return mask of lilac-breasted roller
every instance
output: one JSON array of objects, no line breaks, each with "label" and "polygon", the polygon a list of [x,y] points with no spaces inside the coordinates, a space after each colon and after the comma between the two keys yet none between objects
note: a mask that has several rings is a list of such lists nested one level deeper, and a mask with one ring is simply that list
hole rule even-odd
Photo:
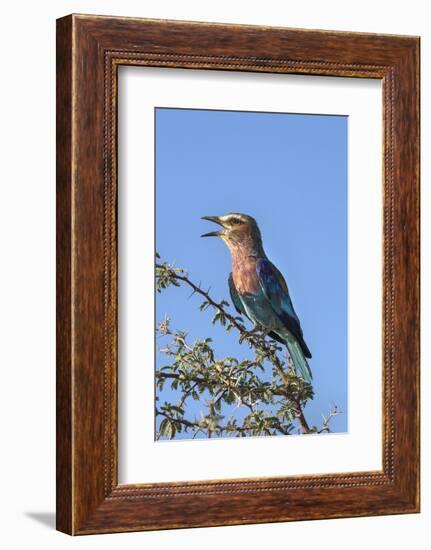
[{"label": "lilac-breasted roller", "polygon": [[221,216],[205,216],[201,219],[209,220],[222,226],[222,230],[205,233],[203,237],[215,236],[221,238],[230,250],[232,259],[232,269],[228,281],[231,298],[237,311],[253,322],[255,326],[263,329],[266,334],[278,341],[286,345],[296,371],[310,384],[312,375],[307,359],[312,356],[304,340],[299,319],[294,309],[285,280],[282,274],[268,259],[264,251],[260,230],[254,218],[244,214],[232,213]]}]

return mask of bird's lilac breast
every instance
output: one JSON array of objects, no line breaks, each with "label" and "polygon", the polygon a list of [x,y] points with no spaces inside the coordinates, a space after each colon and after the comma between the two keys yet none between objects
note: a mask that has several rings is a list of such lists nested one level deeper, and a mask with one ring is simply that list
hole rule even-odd
[{"label": "bird's lilac breast", "polygon": [[232,267],[232,274],[235,287],[239,294],[257,294],[260,288],[259,278],[258,277],[256,267],[256,258],[252,257],[240,257],[238,258],[233,258]]}]

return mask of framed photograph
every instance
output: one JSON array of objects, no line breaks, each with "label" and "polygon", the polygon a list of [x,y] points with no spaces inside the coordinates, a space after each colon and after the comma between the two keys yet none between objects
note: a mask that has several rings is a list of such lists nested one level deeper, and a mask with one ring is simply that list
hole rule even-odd
[{"label": "framed photograph", "polygon": [[77,15],[57,20],[57,528],[68,535],[419,512],[419,37]]}]

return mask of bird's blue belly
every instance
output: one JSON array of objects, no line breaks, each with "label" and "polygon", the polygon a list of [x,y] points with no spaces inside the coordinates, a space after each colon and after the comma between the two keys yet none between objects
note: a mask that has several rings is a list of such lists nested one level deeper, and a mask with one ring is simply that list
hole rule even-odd
[{"label": "bird's blue belly", "polygon": [[280,319],[273,309],[270,303],[262,291],[261,290],[256,294],[244,294],[239,296],[241,300],[249,318],[256,324],[261,326],[268,330],[272,330],[276,329],[280,326],[281,327]]}]

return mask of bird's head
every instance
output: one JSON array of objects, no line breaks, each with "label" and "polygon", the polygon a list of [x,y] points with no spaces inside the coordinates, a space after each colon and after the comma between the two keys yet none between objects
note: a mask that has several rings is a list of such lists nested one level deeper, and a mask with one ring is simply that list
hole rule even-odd
[{"label": "bird's head", "polygon": [[202,219],[210,221],[219,225],[223,229],[203,234],[202,237],[218,237],[222,239],[231,251],[238,249],[251,248],[250,253],[259,253],[262,249],[262,242],[259,228],[254,218],[248,215],[239,213],[230,213],[222,216],[203,216]]}]

